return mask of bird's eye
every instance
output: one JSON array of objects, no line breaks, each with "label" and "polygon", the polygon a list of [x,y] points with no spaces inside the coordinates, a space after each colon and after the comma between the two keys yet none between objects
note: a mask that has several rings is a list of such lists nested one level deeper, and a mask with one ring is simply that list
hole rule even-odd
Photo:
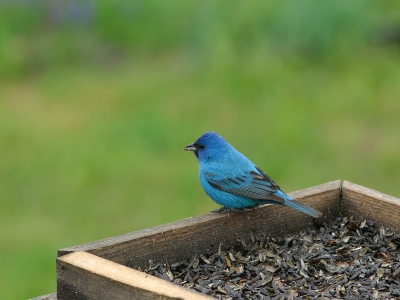
[{"label": "bird's eye", "polygon": [[204,145],[200,145],[197,147],[201,150],[205,148],[205,146]]}]

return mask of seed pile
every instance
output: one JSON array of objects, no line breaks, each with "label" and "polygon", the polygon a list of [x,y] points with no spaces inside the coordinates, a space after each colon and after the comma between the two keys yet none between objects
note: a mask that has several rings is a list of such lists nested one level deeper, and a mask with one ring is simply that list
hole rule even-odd
[{"label": "seed pile", "polygon": [[383,228],[377,228],[371,219],[358,222],[346,217],[339,217],[334,222],[322,226],[317,229],[308,229],[302,232],[280,238],[257,238],[250,232],[251,243],[241,240],[227,251],[221,251],[221,246],[216,253],[197,254],[189,260],[171,264],[167,262],[155,264],[151,262],[143,271],[149,274],[214,297],[218,299],[359,299],[400,299],[400,237]]}]

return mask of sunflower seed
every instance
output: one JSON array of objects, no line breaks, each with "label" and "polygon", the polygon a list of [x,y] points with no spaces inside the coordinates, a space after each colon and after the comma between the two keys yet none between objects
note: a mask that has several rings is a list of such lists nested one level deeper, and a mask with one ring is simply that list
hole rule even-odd
[{"label": "sunflower seed", "polygon": [[369,219],[358,221],[353,218],[341,217],[330,223],[319,225],[318,229],[308,228],[296,234],[286,235],[282,237],[261,238],[250,230],[248,237],[240,237],[235,245],[222,249],[221,242],[215,252],[196,254],[186,260],[170,263],[149,261],[148,266],[134,267],[134,259],[129,260],[128,265],[152,275],[211,296],[220,299],[318,299],[392,299],[400,299],[400,238],[395,231],[383,227],[375,228],[375,223]]}]

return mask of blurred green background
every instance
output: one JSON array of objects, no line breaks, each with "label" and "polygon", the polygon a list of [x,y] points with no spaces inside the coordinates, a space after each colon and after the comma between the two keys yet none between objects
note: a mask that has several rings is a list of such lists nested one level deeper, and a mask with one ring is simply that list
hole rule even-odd
[{"label": "blurred green background", "polygon": [[400,1],[394,1],[208,1],[158,1],[154,0],[80,1],[5,1],[0,2],[0,293],[2,299],[24,299],[56,291],[55,260],[58,249],[206,213],[217,207],[203,192],[197,178],[197,163],[192,153],[184,153],[182,148],[207,130],[216,131],[276,180],[287,193],[338,179],[344,179],[400,197]]}]

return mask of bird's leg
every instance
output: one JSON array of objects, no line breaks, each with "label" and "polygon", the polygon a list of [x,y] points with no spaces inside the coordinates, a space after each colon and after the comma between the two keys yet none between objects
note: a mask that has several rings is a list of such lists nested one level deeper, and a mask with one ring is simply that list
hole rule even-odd
[{"label": "bird's leg", "polygon": [[253,210],[254,208],[255,207],[249,208],[243,208],[239,209],[233,208],[220,207],[220,208],[214,210],[211,212],[220,213],[227,213],[225,214],[234,213],[240,213],[246,211]]},{"label": "bird's leg", "polygon": [[229,209],[225,207],[220,207],[220,208],[213,210],[210,212],[220,213],[224,213],[229,214],[230,211],[231,213],[231,209]]}]

